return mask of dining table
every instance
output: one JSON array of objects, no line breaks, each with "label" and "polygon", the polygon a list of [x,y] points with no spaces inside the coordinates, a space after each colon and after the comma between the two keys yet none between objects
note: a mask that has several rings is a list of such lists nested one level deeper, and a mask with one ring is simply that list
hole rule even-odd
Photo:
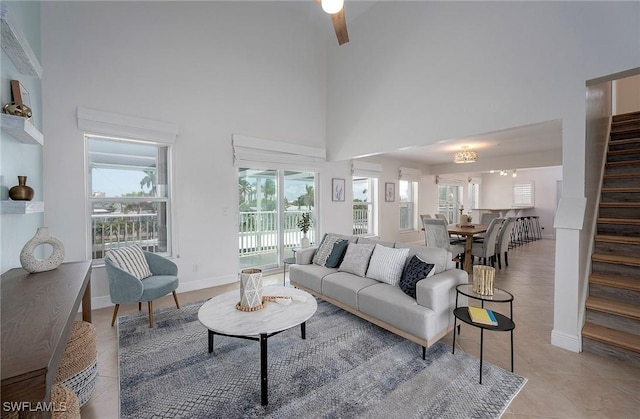
[{"label": "dining table", "polygon": [[464,268],[465,271],[470,274],[472,273],[471,255],[471,251],[473,240],[473,235],[486,232],[488,228],[488,225],[480,224],[471,224],[463,225],[455,223],[447,225],[447,229],[450,235],[457,235],[465,237]]}]

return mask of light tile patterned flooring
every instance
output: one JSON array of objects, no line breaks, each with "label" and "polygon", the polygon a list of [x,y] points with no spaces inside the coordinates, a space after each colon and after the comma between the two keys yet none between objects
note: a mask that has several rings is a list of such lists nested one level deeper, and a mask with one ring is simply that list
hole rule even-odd
[{"label": "light tile patterned flooring", "polygon": [[[640,369],[626,363],[587,353],[575,353],[552,346],[549,341],[553,323],[553,292],[555,241],[542,240],[511,250],[509,254],[510,266],[497,271],[496,286],[514,293],[515,349],[515,372],[529,380],[505,413],[504,418],[636,418],[640,409]],[[83,419],[98,418],[118,418],[119,394],[116,328],[110,326],[112,311],[111,307],[93,311],[93,322],[97,329],[99,375],[94,395],[81,411]],[[505,369],[510,369],[509,334],[502,332],[486,332],[484,342],[484,359]],[[463,324],[460,336],[456,337],[456,347],[474,356],[479,357],[479,329]],[[208,298],[239,287],[236,283],[230,285],[179,294],[180,305]],[[173,298],[169,295],[153,303],[155,308],[174,307]],[[137,304],[120,307],[120,316],[137,313]],[[265,277],[265,281],[282,283],[281,273]],[[486,305],[508,315],[508,305]],[[448,344],[452,344],[452,333],[442,339]]]}]

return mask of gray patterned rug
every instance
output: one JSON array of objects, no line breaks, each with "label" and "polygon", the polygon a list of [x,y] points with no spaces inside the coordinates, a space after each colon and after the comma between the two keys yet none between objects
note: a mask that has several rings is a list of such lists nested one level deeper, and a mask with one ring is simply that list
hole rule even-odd
[{"label": "gray patterned rug", "polygon": [[260,365],[259,342],[216,336],[214,353],[208,354],[206,329],[196,320],[200,303],[154,312],[155,328],[149,329],[147,314],[118,318],[121,418],[319,418],[492,418],[499,417],[526,382],[524,378],[485,362],[482,385],[478,384],[479,361],[461,351],[451,355],[451,347],[443,343],[432,345],[423,361],[420,346],[386,331],[323,301],[319,301],[317,313],[307,322],[307,340],[301,340],[298,326],[268,340],[269,405],[262,407],[260,401]]}]

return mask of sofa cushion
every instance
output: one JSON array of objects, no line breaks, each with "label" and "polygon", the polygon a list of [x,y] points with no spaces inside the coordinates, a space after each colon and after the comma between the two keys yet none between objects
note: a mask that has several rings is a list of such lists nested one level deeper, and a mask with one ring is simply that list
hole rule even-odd
[{"label": "sofa cushion", "polygon": [[421,260],[419,257],[414,255],[410,259],[409,264],[406,266],[399,282],[400,288],[408,295],[413,298],[416,298],[416,283],[421,280],[430,276],[433,276],[435,272],[434,265]]},{"label": "sofa cushion", "polygon": [[376,244],[370,260],[368,268],[366,273],[366,277],[390,284],[396,286],[400,280],[404,267],[409,249],[397,249],[386,247],[380,244]]},{"label": "sofa cushion", "polygon": [[320,266],[325,266],[326,260],[330,255],[333,249],[334,244],[342,239],[336,235],[332,234],[328,234],[324,236],[324,237],[320,245],[314,255],[313,259],[313,263]]},{"label": "sofa cushion", "polygon": [[422,260],[435,265],[435,274],[451,269],[455,268],[455,264],[452,260],[452,256],[450,252],[443,248],[420,246],[422,245],[413,245],[397,242],[395,245],[396,248],[408,248],[409,252],[407,261],[407,265],[411,257],[415,255],[419,256]]},{"label": "sofa cushion", "polygon": [[383,246],[389,247],[393,248],[394,246],[394,242],[379,241],[381,240],[365,237],[358,237],[357,242],[359,244],[371,244],[375,245],[376,244],[380,244]]},{"label": "sofa cushion", "polygon": [[324,277],[322,281],[322,294],[330,298],[334,299],[351,307],[357,310],[358,304],[358,293],[361,289],[381,283],[376,280],[357,276],[350,273],[342,272],[337,272]]},{"label": "sofa cushion", "polygon": [[349,243],[342,263],[339,268],[339,271],[348,272],[363,277],[365,276],[370,259],[374,246],[371,244],[361,244]]},{"label": "sofa cushion", "polygon": [[294,264],[290,266],[289,274],[292,281],[301,286],[314,291],[314,292],[321,293],[322,287],[321,289],[322,278],[332,273],[336,273],[336,269],[331,269],[313,264],[303,265]]},{"label": "sofa cushion", "polygon": [[337,268],[341,263],[347,247],[349,243],[348,241],[343,239],[339,239],[338,241],[334,243],[333,248],[325,263],[325,267],[330,268]]},{"label": "sofa cushion", "polygon": [[[426,307],[421,306],[417,304],[416,300],[405,294],[399,287],[394,287],[383,283],[379,283],[360,290],[358,294],[358,309],[362,312],[375,318],[383,321],[403,331],[423,339],[429,339],[439,332],[436,328],[436,316],[434,311]],[[451,311],[447,311],[447,315],[452,317]]]},{"label": "sofa cushion", "polygon": [[141,248],[137,245],[136,245],[110,250],[106,253],[106,257],[110,259],[116,266],[141,280],[146,278],[152,276],[148,263]]}]

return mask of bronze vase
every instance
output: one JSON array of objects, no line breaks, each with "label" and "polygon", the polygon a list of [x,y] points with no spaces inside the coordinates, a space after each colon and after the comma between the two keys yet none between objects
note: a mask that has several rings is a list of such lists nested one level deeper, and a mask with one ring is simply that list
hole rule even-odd
[{"label": "bronze vase", "polygon": [[9,191],[9,196],[12,200],[23,201],[29,201],[33,199],[34,194],[34,190],[30,187],[26,185],[27,176],[18,176],[18,182],[19,184],[13,187]]}]

